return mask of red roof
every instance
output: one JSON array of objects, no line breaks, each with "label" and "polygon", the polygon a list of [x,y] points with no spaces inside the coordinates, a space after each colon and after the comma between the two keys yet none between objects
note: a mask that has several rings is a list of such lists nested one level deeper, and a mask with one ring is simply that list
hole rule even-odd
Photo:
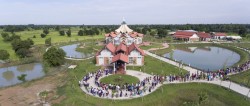
[{"label": "red roof", "polygon": [[116,55],[112,58],[112,62],[110,63],[113,63],[119,60],[124,62],[129,63],[128,60],[128,56],[124,54],[120,53]]},{"label": "red roof", "polygon": [[215,36],[226,36],[226,33],[215,33]]},{"label": "red roof", "polygon": [[124,43],[120,43],[120,45],[118,47],[117,45],[116,52],[121,50],[122,51],[126,52],[127,51],[127,47]]},{"label": "red roof", "polygon": [[202,38],[211,38],[210,34],[208,33],[202,32],[198,32],[197,35]]},{"label": "red roof", "polygon": [[178,36],[177,35],[187,36],[191,36],[197,32],[182,31],[177,31],[174,35]]},{"label": "red roof", "polygon": [[128,52],[130,55],[131,51],[133,51],[135,49],[139,51],[141,55],[143,55],[144,57],[145,54],[143,50],[138,47],[135,43],[132,43],[128,48]]},{"label": "red roof", "polygon": [[111,42],[109,43],[102,49],[96,53],[96,56],[101,54],[99,53],[106,48],[113,54],[115,53],[116,48]]},{"label": "red roof", "polygon": [[105,46],[107,49],[113,53],[115,53],[116,48],[115,47],[113,44],[114,43],[109,42],[111,43],[109,43]]}]

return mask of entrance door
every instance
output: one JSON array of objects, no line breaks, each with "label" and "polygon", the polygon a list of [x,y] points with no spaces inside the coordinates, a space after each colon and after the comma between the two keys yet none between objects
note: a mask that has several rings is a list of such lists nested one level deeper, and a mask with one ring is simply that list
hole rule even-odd
[{"label": "entrance door", "polygon": [[104,58],[103,57],[99,57],[99,65],[103,65],[104,63]]}]

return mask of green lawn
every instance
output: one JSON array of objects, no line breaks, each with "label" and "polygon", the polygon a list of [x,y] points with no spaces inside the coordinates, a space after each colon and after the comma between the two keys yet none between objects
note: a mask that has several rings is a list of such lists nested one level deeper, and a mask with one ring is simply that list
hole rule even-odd
[{"label": "green lawn", "polygon": [[121,75],[117,74],[115,75],[111,75],[107,77],[101,79],[100,82],[108,84],[119,85],[125,85],[126,83],[130,84],[134,83],[133,84],[140,82],[140,80],[136,77],[128,75]]},{"label": "green lawn", "polygon": [[163,47],[161,43],[151,43],[151,45],[145,46],[144,45],[139,47],[142,48],[140,49],[147,50],[151,48],[162,48]]},{"label": "green lawn", "polygon": [[243,48],[248,49],[250,49],[250,43],[232,43],[228,44],[225,45],[229,45],[236,46]]},{"label": "green lawn", "polygon": [[[85,46],[83,46],[82,45],[84,44],[81,44],[76,48],[76,51],[84,53],[94,53],[94,54],[103,48],[104,46],[97,45],[89,42],[87,43],[85,43]],[[83,47],[82,49],[81,46]]]},{"label": "green lawn", "polygon": [[231,75],[229,79],[233,81],[234,82],[239,83],[237,84],[241,84],[250,88],[250,70],[246,70],[248,71],[243,72],[233,75]]},{"label": "green lawn", "polygon": [[164,56],[163,55],[170,52],[175,49],[175,47],[172,43],[171,45],[170,43],[169,48],[157,50],[153,51],[149,51],[160,56]]},{"label": "green lawn", "polygon": [[138,70],[140,70],[149,74],[153,74],[168,75],[172,74],[173,76],[173,74],[177,75],[181,75],[182,72],[183,74],[187,73],[187,71],[180,69],[179,71],[179,68],[175,66],[171,65],[167,63],[157,59],[150,56],[145,56],[144,59],[145,57],[144,62],[145,60],[144,65],[145,66],[128,66],[127,69],[134,70],[140,71]]}]

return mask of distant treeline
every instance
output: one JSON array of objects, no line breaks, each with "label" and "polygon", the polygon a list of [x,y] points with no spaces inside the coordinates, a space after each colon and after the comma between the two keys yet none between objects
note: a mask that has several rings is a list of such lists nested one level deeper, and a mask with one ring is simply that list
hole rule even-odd
[{"label": "distant treeline", "polygon": [[[218,32],[235,33],[239,34],[243,36],[248,35],[246,34],[250,33],[250,24],[188,24],[176,25],[172,24],[174,25],[129,25],[129,27],[135,31],[146,34],[152,32],[152,31],[156,31],[156,34],[158,31],[165,30],[169,31],[184,30],[192,30],[208,32]],[[44,29],[57,30],[63,28],[78,27],[83,29],[87,29],[89,30],[94,29],[94,30],[98,29],[107,33],[111,31],[113,31],[119,27],[121,25],[38,25],[30,24],[28,25],[1,25],[0,28],[7,32],[16,32],[28,30],[39,30]]]}]

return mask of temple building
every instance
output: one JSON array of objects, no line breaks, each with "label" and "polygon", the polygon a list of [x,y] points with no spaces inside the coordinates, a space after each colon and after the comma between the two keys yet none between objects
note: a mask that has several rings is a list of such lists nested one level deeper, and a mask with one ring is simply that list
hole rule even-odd
[{"label": "temple building", "polygon": [[143,42],[142,40],[144,35],[140,33],[135,32],[127,26],[126,22],[125,21],[124,19],[123,22],[122,22],[120,27],[113,32],[106,34],[105,35],[105,40],[107,44],[110,42],[111,42],[115,45],[119,45],[121,43],[125,43],[127,45],[131,45],[133,43],[137,44],[137,45],[142,43]]},{"label": "temple building", "polygon": [[112,32],[108,34],[104,35],[106,36],[106,43],[105,47],[98,52],[96,54],[96,65],[103,66],[113,66],[113,69],[116,73],[116,71],[120,73],[125,73],[127,64],[128,65],[133,66],[140,66],[144,64],[144,56],[145,54],[143,50],[138,47],[138,44],[142,43],[142,40],[143,34],[140,34],[136,32],[134,32],[126,25],[125,21],[123,21],[121,26],[115,31],[117,32]]}]

